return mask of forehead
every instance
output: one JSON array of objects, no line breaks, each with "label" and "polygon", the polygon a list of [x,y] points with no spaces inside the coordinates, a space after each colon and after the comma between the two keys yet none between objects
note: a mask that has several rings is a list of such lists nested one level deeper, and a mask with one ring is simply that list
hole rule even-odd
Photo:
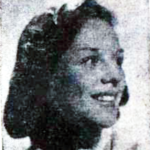
[{"label": "forehead", "polygon": [[84,47],[99,48],[97,49],[105,50],[109,49],[110,51],[110,47],[114,49],[117,49],[119,45],[117,36],[114,30],[110,25],[105,22],[100,20],[101,19],[89,19],[82,27],[79,34],[77,36],[74,41],[73,46],[81,48]]}]

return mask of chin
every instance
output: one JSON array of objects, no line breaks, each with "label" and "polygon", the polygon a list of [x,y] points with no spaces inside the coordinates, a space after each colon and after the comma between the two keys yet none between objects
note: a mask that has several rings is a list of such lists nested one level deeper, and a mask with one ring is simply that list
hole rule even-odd
[{"label": "chin", "polygon": [[100,118],[99,116],[99,118],[95,118],[95,122],[100,126],[103,128],[108,128],[114,125],[114,123],[115,125],[118,120],[120,116],[120,112],[118,111],[116,115],[111,115],[113,114],[109,115],[111,114],[104,115],[106,116]]},{"label": "chin", "polygon": [[100,123],[98,124],[103,128],[108,128],[114,125],[117,121],[118,120],[107,120],[106,122]]}]

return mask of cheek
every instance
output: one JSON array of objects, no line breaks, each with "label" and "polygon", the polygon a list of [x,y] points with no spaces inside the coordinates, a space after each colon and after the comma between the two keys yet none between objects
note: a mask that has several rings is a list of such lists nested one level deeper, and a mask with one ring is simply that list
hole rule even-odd
[{"label": "cheek", "polygon": [[[66,86],[68,90],[67,89],[67,93],[69,93],[69,94],[68,98],[71,100],[69,100],[73,105],[77,105],[75,104],[80,102],[77,102],[82,96],[84,94],[87,92],[87,86],[88,84],[85,79],[85,75],[82,75],[81,72],[71,72],[73,73],[69,73],[67,78],[68,82],[67,80],[67,86]],[[74,102],[75,100],[76,102]]]},{"label": "cheek", "polygon": [[99,70],[89,69],[82,67],[72,67],[68,69],[70,70],[69,71],[66,78],[67,78],[67,82],[69,85],[70,86],[74,87],[78,86],[80,89],[81,90],[85,92],[85,91],[89,91],[90,89],[94,88],[94,86],[98,84],[99,81],[97,81],[101,78],[102,74],[102,71]]},{"label": "cheek", "polygon": [[71,84],[79,84],[80,82],[79,78],[80,80],[80,78],[78,73],[69,73],[67,79],[68,77],[68,83]]},{"label": "cheek", "polygon": [[90,76],[86,76],[88,75],[82,72],[77,72],[75,73],[69,73],[68,78],[68,84],[73,87],[79,86],[78,87],[83,90],[84,88],[84,86],[88,86],[91,82],[90,80],[92,79],[88,77]]},{"label": "cheek", "polygon": [[95,71],[87,70],[85,70],[84,69],[76,75],[78,82],[79,83],[85,88],[87,89],[88,88],[89,89],[90,87],[90,89],[94,87],[97,83],[96,84],[97,80],[101,77],[99,77],[100,75],[101,74]]}]

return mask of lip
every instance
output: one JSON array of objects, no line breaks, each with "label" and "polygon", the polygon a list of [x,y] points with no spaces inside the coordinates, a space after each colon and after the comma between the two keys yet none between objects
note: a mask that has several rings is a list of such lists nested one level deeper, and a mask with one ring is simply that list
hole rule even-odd
[{"label": "lip", "polygon": [[117,94],[113,92],[100,92],[98,93],[93,94],[92,93],[91,98],[99,102],[104,105],[111,105],[109,106],[114,105],[114,103],[116,100],[116,96]]}]

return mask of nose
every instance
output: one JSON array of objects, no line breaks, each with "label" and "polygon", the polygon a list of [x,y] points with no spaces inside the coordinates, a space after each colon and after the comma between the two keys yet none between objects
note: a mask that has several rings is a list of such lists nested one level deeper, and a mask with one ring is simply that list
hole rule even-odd
[{"label": "nose", "polygon": [[115,79],[117,78],[112,78],[109,80],[108,80],[104,78],[102,78],[101,81],[101,83],[106,84],[107,84],[111,83],[114,87],[116,87],[119,81],[120,80]]},{"label": "nose", "polygon": [[102,75],[100,80],[102,84],[111,84],[114,86],[112,87],[117,87],[117,85],[118,85],[120,81],[124,80],[124,73],[122,69],[111,65],[108,66],[110,67],[106,67],[104,72],[103,73],[103,77]]}]

